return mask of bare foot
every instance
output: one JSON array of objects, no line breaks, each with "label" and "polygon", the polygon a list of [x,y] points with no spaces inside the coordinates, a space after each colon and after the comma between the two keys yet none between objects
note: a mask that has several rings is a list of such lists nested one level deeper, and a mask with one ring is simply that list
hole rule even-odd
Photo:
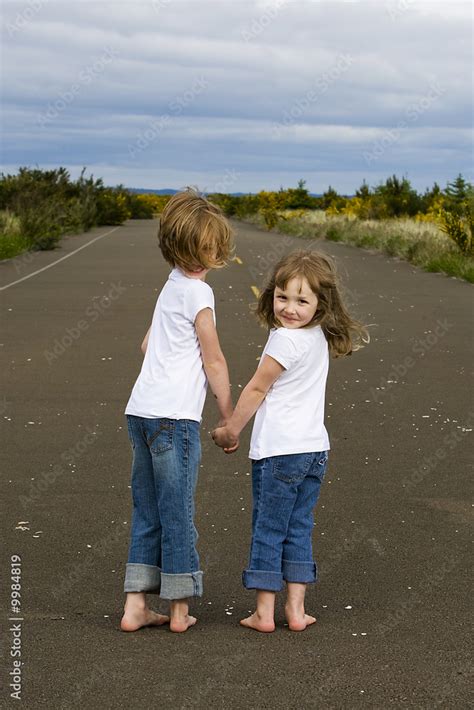
[{"label": "bare foot", "polygon": [[126,610],[122,618],[120,626],[122,631],[132,632],[147,626],[160,626],[169,622],[169,617],[153,611],[146,607],[143,609],[134,609]]},{"label": "bare foot", "polygon": [[294,612],[290,612],[286,609],[286,616],[288,624],[290,630],[295,631],[302,631],[312,624],[316,623],[316,618],[305,613],[301,614],[295,614]]},{"label": "bare foot", "polygon": [[181,633],[186,631],[190,627],[196,624],[197,620],[196,618],[190,615],[185,616],[180,618],[172,618],[170,622],[170,629],[172,632]]},{"label": "bare foot", "polygon": [[250,628],[265,633],[272,633],[275,629],[275,625],[273,620],[262,620],[258,615],[256,611],[252,615],[240,621],[240,624],[245,627]]}]

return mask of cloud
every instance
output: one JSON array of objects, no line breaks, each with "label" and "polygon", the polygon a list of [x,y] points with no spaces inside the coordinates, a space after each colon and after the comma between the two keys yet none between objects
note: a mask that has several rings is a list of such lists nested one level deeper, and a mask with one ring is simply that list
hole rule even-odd
[{"label": "cloud", "polygon": [[[257,189],[279,185],[283,175],[292,184],[304,176],[312,190],[326,189],[321,181],[331,174],[334,187],[347,191],[356,189],[355,175],[378,179],[396,170],[410,176],[416,186],[424,186],[427,173],[443,184],[460,171],[470,177],[469,130],[472,121],[470,3],[445,3],[413,1],[342,3],[300,1],[246,2],[185,2],[181,0],[144,0],[131,4],[127,1],[65,3],[42,0],[4,3],[3,161],[5,165],[85,165],[116,183],[142,178],[151,181],[145,187],[175,186],[171,179],[186,183],[188,174],[203,181],[217,179],[220,172],[233,167],[239,174],[234,190]],[[400,135],[369,165],[363,154],[401,126]]]}]

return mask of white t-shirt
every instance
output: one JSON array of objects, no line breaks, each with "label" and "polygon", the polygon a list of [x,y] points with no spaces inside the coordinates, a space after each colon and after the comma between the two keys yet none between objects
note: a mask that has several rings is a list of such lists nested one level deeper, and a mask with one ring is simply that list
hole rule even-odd
[{"label": "white t-shirt", "polygon": [[267,354],[280,363],[285,369],[270,389],[256,413],[252,432],[249,457],[254,460],[280,455],[324,451],[330,449],[328,434],[324,425],[325,390],[329,364],[329,355],[327,341],[320,325],[309,328],[291,329],[284,328],[272,329],[261,357],[260,364]]},{"label": "white t-shirt", "polygon": [[154,311],[148,344],[142,367],[125,410],[126,414],[150,418],[190,419],[200,422],[207,390],[207,379],[203,366],[200,347],[194,324],[197,315],[203,308],[211,308],[215,323],[215,305],[213,291],[204,281],[187,277],[179,268],[174,268],[160,294]]}]

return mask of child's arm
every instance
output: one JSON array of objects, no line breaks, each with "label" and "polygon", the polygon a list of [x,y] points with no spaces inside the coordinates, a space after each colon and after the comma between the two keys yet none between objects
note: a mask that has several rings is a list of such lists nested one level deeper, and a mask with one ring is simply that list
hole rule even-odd
[{"label": "child's arm", "polygon": [[141,350],[143,354],[144,356],[145,354],[147,349],[149,337],[151,329],[151,326],[150,326],[141,345]]},{"label": "child's arm", "polygon": [[217,429],[212,433],[213,438],[216,444],[227,449],[233,447],[237,441],[241,431],[256,412],[271,387],[285,369],[283,366],[270,356],[266,355],[252,378],[243,390],[232,416],[225,426]]},{"label": "child's arm", "polygon": [[197,315],[195,321],[195,327],[201,350],[201,354],[204,368],[207,377],[212,391],[216,399],[221,419],[225,422],[231,417],[233,410],[227,364],[224,356],[220,347],[219,341],[211,310],[210,308],[203,308]]}]

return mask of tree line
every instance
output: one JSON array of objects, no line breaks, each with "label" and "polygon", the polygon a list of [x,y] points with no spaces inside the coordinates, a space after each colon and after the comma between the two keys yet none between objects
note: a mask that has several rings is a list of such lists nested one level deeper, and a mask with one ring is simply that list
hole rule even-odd
[{"label": "tree line", "polygon": [[[128,219],[151,218],[161,211],[170,197],[165,195],[139,194],[120,185],[113,187],[106,186],[101,178],[85,177],[85,167],[77,180],[72,180],[66,168],[46,170],[21,167],[16,175],[0,174],[0,258],[18,253],[9,233],[15,230],[23,249],[53,249],[63,234],[87,231],[95,226],[121,224]],[[362,220],[377,220],[407,217],[436,222],[451,238],[464,254],[472,251],[472,241],[474,210],[474,190],[472,185],[460,174],[443,189],[436,183],[422,193],[417,192],[406,177],[391,176],[378,185],[371,187],[364,181],[352,196],[342,195],[330,186],[321,196],[311,196],[302,178],[295,188],[281,188],[277,191],[261,191],[256,194],[234,195],[219,192],[207,196],[221,207],[227,216],[241,218],[260,213],[268,229],[275,226],[284,211],[324,210],[328,216],[339,216]],[[5,247],[8,238],[11,243]]]},{"label": "tree line", "polygon": [[281,213],[287,210],[324,210],[328,216],[338,216],[363,220],[377,220],[415,217],[418,221],[431,221],[437,223],[465,254],[472,250],[472,242],[474,211],[474,187],[460,174],[443,189],[435,182],[433,186],[420,194],[406,177],[400,178],[394,175],[372,188],[364,180],[353,196],[340,195],[331,185],[321,196],[311,195],[306,187],[306,182],[301,179],[296,187],[272,192],[262,191],[256,194],[237,196],[222,194],[212,195],[212,199],[223,208],[226,215],[240,218],[259,213],[263,216],[267,228],[271,229],[276,225],[281,217]]}]

